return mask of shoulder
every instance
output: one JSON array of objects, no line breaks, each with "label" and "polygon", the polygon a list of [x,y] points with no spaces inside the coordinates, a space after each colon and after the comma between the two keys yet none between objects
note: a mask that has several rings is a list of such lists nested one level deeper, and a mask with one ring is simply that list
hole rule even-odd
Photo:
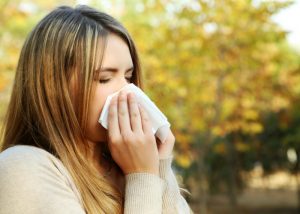
[{"label": "shoulder", "polygon": [[45,150],[38,148],[34,146],[22,145],[16,145],[5,150],[0,153],[0,177],[5,176],[10,176],[17,175],[28,176],[32,178],[37,178],[35,173],[40,173],[45,174],[50,172],[58,175],[58,176],[68,172],[60,170],[63,166],[60,160],[50,153]]},{"label": "shoulder", "polygon": [[0,177],[6,176],[4,177],[23,174],[28,176],[32,176],[29,172],[40,170],[41,165],[42,166],[46,167],[47,165],[51,166],[51,163],[47,157],[46,152],[47,151],[44,152],[43,150],[33,146],[19,145],[8,148],[0,153]]},{"label": "shoulder", "polygon": [[72,205],[80,210],[80,200],[76,191],[73,183],[70,179],[70,176],[65,168],[58,158],[44,150],[33,146],[22,145],[18,145],[8,148],[0,153],[0,207],[7,211],[7,213],[22,213],[22,210],[33,210],[29,213],[41,212],[46,213],[50,212],[55,213],[61,213],[58,211],[62,208],[60,204]]},{"label": "shoulder", "polygon": [[47,160],[47,156],[51,155],[51,154],[44,150],[34,146],[22,145],[18,145],[8,148],[0,153],[0,160],[1,166],[9,164],[12,167],[14,164],[18,164],[15,166],[19,166],[26,161],[30,161],[23,165],[26,165],[36,163],[37,163],[42,160],[46,161]]}]

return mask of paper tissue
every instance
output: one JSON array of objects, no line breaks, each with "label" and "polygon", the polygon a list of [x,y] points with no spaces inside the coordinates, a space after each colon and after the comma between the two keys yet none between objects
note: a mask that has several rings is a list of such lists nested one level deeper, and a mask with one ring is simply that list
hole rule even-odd
[{"label": "paper tissue", "polygon": [[147,112],[149,116],[152,126],[152,130],[156,137],[163,143],[166,139],[168,135],[170,127],[170,123],[168,121],[166,117],[150,99],[142,90],[133,84],[132,83],[125,86],[118,91],[108,96],[105,103],[99,119],[98,121],[103,127],[107,129],[108,125],[108,113],[110,102],[113,96],[115,96],[122,90],[133,92],[135,94],[138,104],[139,102],[142,106]]}]

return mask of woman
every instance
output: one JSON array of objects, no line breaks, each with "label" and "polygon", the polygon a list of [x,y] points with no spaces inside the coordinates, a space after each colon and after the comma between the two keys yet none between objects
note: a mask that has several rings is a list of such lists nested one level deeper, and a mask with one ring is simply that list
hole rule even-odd
[{"label": "woman", "polygon": [[149,116],[138,104],[133,93],[120,93],[118,97],[112,100],[110,105],[108,131],[97,122],[107,96],[117,91],[128,83],[133,83],[141,88],[141,82],[139,60],[134,43],[125,28],[112,17],[86,6],[79,6],[74,9],[66,6],[61,6],[50,13],[37,24],[24,43],[17,68],[12,94],[4,124],[3,141],[0,157],[0,213],[59,213],[169,213],[191,213],[190,209],[182,196],[171,167],[173,147],[175,139],[171,131],[164,144],[157,143],[152,131]]}]

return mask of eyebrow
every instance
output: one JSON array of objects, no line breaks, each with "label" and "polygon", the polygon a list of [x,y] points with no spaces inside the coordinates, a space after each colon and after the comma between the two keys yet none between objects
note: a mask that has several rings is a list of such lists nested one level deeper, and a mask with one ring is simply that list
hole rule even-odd
[{"label": "eyebrow", "polygon": [[[101,68],[100,71],[101,72],[116,72],[119,70],[117,68],[107,67],[103,67],[105,68]],[[126,72],[131,71],[135,70],[134,69],[134,67],[131,67],[127,69]]]}]

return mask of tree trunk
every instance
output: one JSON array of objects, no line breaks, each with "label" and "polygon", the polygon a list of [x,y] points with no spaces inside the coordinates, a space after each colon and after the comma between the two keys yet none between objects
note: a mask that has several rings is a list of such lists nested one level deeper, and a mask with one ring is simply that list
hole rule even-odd
[{"label": "tree trunk", "polygon": [[226,139],[227,155],[227,161],[228,165],[227,166],[227,176],[228,190],[228,194],[231,210],[234,211],[236,207],[237,203],[237,188],[236,179],[235,172],[236,174],[235,156],[235,149],[233,143],[235,142],[230,142],[227,140]]},{"label": "tree trunk", "polygon": [[299,213],[298,211],[299,214],[300,212],[300,177],[299,172],[300,174],[300,151],[298,150],[296,150],[297,158],[295,174],[296,175],[297,187],[298,203],[297,205]]},{"label": "tree trunk", "polygon": [[197,153],[199,154],[197,164],[197,169],[198,173],[197,178],[199,183],[198,190],[198,196],[197,196],[199,200],[198,207],[199,213],[203,214],[207,214],[208,212],[207,208],[208,192],[208,185],[207,172],[205,162],[205,155],[207,151],[206,142],[204,143],[198,142],[197,146],[198,146],[197,150],[199,151]]}]

